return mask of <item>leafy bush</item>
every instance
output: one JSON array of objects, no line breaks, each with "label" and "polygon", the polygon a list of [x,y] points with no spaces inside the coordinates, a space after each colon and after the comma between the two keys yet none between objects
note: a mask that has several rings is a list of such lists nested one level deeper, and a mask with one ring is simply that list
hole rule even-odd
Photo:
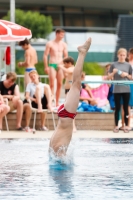
[{"label": "leafy bush", "polygon": [[[15,12],[15,22],[20,25],[25,27],[31,30],[33,39],[34,38],[46,38],[46,36],[52,32],[53,28],[52,20],[51,16],[47,16],[43,15],[38,12],[27,11],[26,13],[25,11],[18,9],[16,9]],[[6,16],[3,17],[4,20],[10,20],[10,11],[9,11]]]},{"label": "leafy bush", "polygon": [[[87,74],[85,75],[104,75],[104,67],[100,67],[102,66],[97,63],[86,63],[88,62],[84,63],[83,71]],[[36,64],[36,68],[39,74],[41,75],[45,75],[46,73],[44,71],[44,63],[42,62],[38,62],[38,64]],[[25,69],[24,68],[20,68],[16,67],[16,73],[19,74],[24,74]],[[17,67],[17,64],[16,65]]]},{"label": "leafy bush", "polygon": [[[85,75],[104,75],[105,71],[104,73],[104,68],[100,65],[97,63],[84,63],[83,71],[87,74]],[[36,68],[38,72],[38,74],[43,75],[47,74],[44,72],[44,63],[42,62],[38,62],[40,63],[36,64]],[[24,74],[25,68],[23,67],[21,68],[17,67],[17,63],[16,66],[16,73],[20,75]],[[20,81],[20,90],[22,91],[24,90],[24,86],[22,78]]]},{"label": "leafy bush", "polygon": [[83,71],[87,74],[85,75],[104,75],[105,71],[103,67],[100,67],[102,66],[97,63],[84,63]]}]

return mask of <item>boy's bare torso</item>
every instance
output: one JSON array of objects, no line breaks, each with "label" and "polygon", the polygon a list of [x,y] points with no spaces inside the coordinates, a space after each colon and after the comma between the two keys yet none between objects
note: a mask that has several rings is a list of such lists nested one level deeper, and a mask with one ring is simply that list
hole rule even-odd
[{"label": "boy's bare torso", "polygon": [[37,62],[38,62],[36,50],[31,46],[30,45],[30,49],[29,47],[25,52],[25,59],[27,60],[28,58],[28,60],[26,68],[34,67]]},{"label": "boy's bare torso", "polygon": [[[64,84],[65,89],[70,89],[71,86],[72,84],[72,79],[73,79],[73,71],[74,71],[74,66],[73,66],[69,68],[71,70],[71,73],[67,73],[67,72],[65,72],[65,84]],[[71,69],[70,68],[71,68]]]},{"label": "boy's bare torso", "polygon": [[49,51],[50,56],[49,63],[51,63],[58,64],[62,62],[63,57],[63,53],[66,46],[66,43],[62,41],[57,42],[53,41],[50,41],[49,43],[50,49],[50,53]]}]

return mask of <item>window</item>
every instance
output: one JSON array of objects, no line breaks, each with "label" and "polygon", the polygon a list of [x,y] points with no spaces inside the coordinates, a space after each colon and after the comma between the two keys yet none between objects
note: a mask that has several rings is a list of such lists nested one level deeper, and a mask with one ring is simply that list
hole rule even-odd
[{"label": "window", "polygon": [[71,14],[64,14],[64,25],[67,26],[81,26],[79,27],[83,26],[83,15],[79,14],[73,14],[75,15]]}]

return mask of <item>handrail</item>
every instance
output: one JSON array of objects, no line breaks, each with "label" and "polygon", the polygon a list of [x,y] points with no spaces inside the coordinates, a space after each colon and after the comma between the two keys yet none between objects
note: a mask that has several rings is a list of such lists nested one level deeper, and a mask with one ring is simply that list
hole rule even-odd
[{"label": "handrail", "polygon": [[[39,75],[40,78],[48,78],[48,75]],[[24,75],[18,75],[17,73],[17,78],[24,78]]]}]

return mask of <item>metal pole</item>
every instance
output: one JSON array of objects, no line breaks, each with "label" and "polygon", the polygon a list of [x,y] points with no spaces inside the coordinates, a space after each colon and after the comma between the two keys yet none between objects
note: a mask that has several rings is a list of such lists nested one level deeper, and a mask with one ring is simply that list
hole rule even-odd
[{"label": "metal pole", "polygon": [[[16,65],[15,60],[15,42],[11,42],[11,71],[15,72],[15,63]],[[10,0],[10,20],[11,22],[15,22],[15,0]]]}]

